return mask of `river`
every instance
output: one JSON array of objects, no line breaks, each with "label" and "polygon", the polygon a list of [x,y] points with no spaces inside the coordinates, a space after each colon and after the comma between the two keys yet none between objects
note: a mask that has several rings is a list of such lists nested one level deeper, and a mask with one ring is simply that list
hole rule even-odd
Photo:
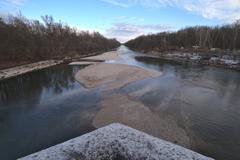
[{"label": "river", "polygon": [[[153,58],[138,58],[134,57],[142,54],[130,50],[123,46],[117,49],[123,59],[116,61],[109,61],[106,63],[123,63],[156,70],[163,72],[162,77],[141,80],[130,84],[118,90],[118,92],[130,95],[148,107],[156,115],[171,125],[166,126],[180,128],[185,132],[191,143],[191,149],[208,156],[222,160],[240,160],[240,72],[207,66],[180,65]],[[18,158],[54,145],[89,132],[95,129],[92,122],[96,114],[99,110],[99,105],[101,92],[101,88],[86,89],[75,80],[74,75],[84,66],[77,66],[60,65],[46,69],[26,74],[0,82],[0,159],[9,160]],[[171,128],[168,133],[177,131]]]}]

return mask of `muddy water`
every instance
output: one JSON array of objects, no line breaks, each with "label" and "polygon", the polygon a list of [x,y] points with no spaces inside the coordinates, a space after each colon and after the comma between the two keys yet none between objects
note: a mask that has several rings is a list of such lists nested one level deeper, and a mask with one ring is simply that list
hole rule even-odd
[{"label": "muddy water", "polygon": [[[94,88],[89,90],[80,85],[74,78],[75,73],[83,67],[62,65],[16,77],[5,81],[0,81],[0,159],[8,160],[17,158],[32,153],[91,131],[98,127],[111,122],[116,117],[123,123],[127,123],[147,132],[151,134],[191,148],[203,154],[222,160],[228,159],[236,160],[240,158],[240,73],[235,71],[203,66],[189,66],[179,65],[151,58],[134,58],[141,53],[134,52],[124,47],[120,47],[119,51],[122,59],[117,61],[107,61],[110,63],[122,63],[129,64],[161,71],[163,75],[157,78],[148,78],[140,81],[134,82],[119,89],[104,93],[101,91],[101,87]],[[120,101],[122,109],[116,108],[109,108],[114,102]],[[106,116],[108,112],[115,114],[116,116]],[[117,114],[124,111],[127,114]],[[109,100],[110,97],[114,101]]]}]

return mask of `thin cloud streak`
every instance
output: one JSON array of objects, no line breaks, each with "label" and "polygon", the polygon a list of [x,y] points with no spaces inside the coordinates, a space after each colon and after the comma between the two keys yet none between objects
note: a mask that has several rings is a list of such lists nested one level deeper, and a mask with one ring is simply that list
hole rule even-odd
[{"label": "thin cloud streak", "polygon": [[240,19],[240,0],[100,0],[109,3],[113,5],[117,5],[121,7],[131,7],[137,5],[143,6],[146,7],[152,7],[156,8],[161,7],[172,7],[181,9],[193,14],[199,15],[207,19],[217,19],[229,22],[236,21],[234,20]]},{"label": "thin cloud streak", "polygon": [[123,43],[138,36],[145,34],[155,33],[163,31],[167,31],[173,28],[173,27],[168,26],[160,24],[144,24],[146,25],[139,24],[127,23],[121,22],[123,23],[115,23],[103,33],[106,36],[110,38],[117,38],[117,40]]},{"label": "thin cloud streak", "polygon": [[135,5],[140,5],[148,7],[155,7],[166,6],[164,7],[169,6],[174,6],[177,1],[178,3],[178,0],[101,0],[101,1],[109,3],[113,5],[114,5],[127,8],[130,7],[134,6]]},{"label": "thin cloud streak", "polygon": [[6,3],[14,5],[23,5],[26,0],[6,0]]},{"label": "thin cloud streak", "polygon": [[101,1],[109,3],[113,5],[114,5],[126,8],[130,7],[130,4],[129,6],[128,2],[125,1],[123,2],[116,0],[101,0]]}]

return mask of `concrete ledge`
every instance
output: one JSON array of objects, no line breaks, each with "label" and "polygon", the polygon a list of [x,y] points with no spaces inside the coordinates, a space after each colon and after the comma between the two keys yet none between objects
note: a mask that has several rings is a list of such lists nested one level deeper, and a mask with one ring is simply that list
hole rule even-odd
[{"label": "concrete ledge", "polygon": [[30,72],[39,70],[50,67],[63,63],[63,61],[61,60],[45,60],[47,61],[42,61],[34,63],[24,65],[13,67],[8,69],[0,70],[0,80],[2,80],[18,76],[19,75],[25,74]]},{"label": "concrete ledge", "polygon": [[144,133],[123,125],[119,124],[112,124],[105,127],[96,130],[92,132],[79,137],[73,139],[58,145],[51,147],[47,149],[19,159],[20,160],[71,160],[69,159],[76,160],[146,160],[144,159],[153,160],[212,160],[212,159],[192,151],[171,143],[151,136]]}]

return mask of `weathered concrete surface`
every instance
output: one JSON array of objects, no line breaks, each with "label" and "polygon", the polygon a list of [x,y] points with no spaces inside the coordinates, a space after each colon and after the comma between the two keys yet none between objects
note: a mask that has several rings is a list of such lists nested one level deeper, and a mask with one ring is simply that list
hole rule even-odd
[{"label": "weathered concrete surface", "polygon": [[96,87],[100,85],[104,85],[102,90],[109,90],[119,88],[125,85],[134,81],[143,79],[148,77],[152,77],[152,78],[161,76],[162,73],[157,71],[151,70],[141,69],[143,68],[128,65],[120,64],[113,64],[99,63],[101,64],[96,64],[85,68],[81,70],[76,74],[75,78],[83,85],[88,88],[92,88]]},{"label": "weathered concrete surface", "polygon": [[20,159],[18,160],[67,160],[71,159],[84,160],[142,160],[148,159],[155,160],[212,160],[212,159],[192,151],[168,142],[151,136],[144,133],[120,124],[112,124],[105,127],[63,143],[49,148],[45,150],[41,151]]},{"label": "weathered concrete surface", "polygon": [[48,60],[46,61],[42,61],[34,63],[23,65],[7,69],[1,70],[0,71],[0,80],[6,79],[17,76],[23,74],[38,70],[46,68],[62,63],[64,61],[58,60],[60,61],[54,60]]}]

